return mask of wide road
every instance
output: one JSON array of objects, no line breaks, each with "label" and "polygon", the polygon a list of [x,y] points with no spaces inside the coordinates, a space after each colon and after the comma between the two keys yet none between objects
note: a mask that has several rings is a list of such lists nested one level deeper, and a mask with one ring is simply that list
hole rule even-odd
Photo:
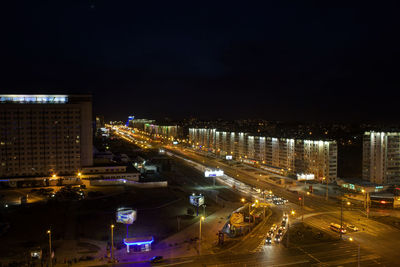
[{"label": "wide road", "polygon": [[[352,236],[354,240],[353,243],[356,245],[360,244],[362,249],[371,253],[375,253],[389,261],[394,262],[398,262],[397,244],[400,239],[400,231],[395,228],[373,220],[367,219],[363,213],[355,207],[349,206],[344,202],[343,209],[343,222],[357,226],[361,231],[353,233],[349,232],[344,238]],[[292,203],[299,204],[299,195],[289,191],[277,185],[270,183],[259,174],[264,171],[254,171],[247,167],[241,168],[225,164],[223,161],[207,157],[186,149],[174,149],[173,151],[205,165],[211,167],[223,169],[226,174],[253,186],[264,189],[271,189],[277,195],[289,199]],[[308,223],[326,232],[331,232],[328,225],[332,222],[340,224],[341,210],[340,201],[325,200],[323,197],[311,195],[300,196],[305,197],[304,210],[305,217],[309,214],[317,214],[317,216],[311,216],[303,220]],[[296,210],[302,212],[298,206]]]},{"label": "wide road", "polygon": [[[362,266],[374,266],[379,263],[388,266],[393,266],[389,263],[398,263],[396,245],[400,239],[400,231],[394,228],[375,221],[366,219],[360,211],[344,205],[343,222],[353,224],[362,230],[355,233],[348,233],[343,239],[353,236],[354,242],[339,240],[330,244],[317,244],[313,246],[300,247],[285,249],[281,245],[266,247],[261,244],[270,225],[263,225],[259,232],[255,232],[243,240],[243,245],[234,250],[229,250],[228,252],[212,256],[203,256],[196,259],[190,259],[190,263],[183,263],[183,266],[204,266],[204,263],[217,266],[232,266],[233,262],[237,262],[239,267],[247,263],[254,266],[288,264],[299,266],[319,265],[324,266],[326,262],[330,265],[353,266],[357,259],[357,248],[360,243]],[[340,223],[340,201],[326,200],[321,196],[305,195],[304,210],[298,206],[300,195],[289,191],[273,183],[269,179],[270,174],[264,171],[242,166],[237,167],[226,164],[221,160],[207,157],[190,150],[176,147],[166,146],[167,150],[211,168],[222,168],[226,174],[254,187],[273,191],[276,195],[286,198],[292,203],[290,207],[296,210],[297,215],[304,214],[304,221],[330,234],[329,224],[333,222]],[[279,221],[280,214],[276,212],[274,217],[267,223],[272,224],[274,219]],[[301,215],[296,219],[301,221]]]}]

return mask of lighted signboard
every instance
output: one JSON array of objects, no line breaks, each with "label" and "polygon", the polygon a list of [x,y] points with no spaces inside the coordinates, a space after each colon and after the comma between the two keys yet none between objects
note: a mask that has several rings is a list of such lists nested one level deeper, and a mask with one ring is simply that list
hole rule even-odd
[{"label": "lighted signboard", "polygon": [[219,169],[215,170],[206,170],[204,174],[206,178],[207,177],[215,177],[222,176],[224,175],[224,171]]},{"label": "lighted signboard", "polygon": [[242,213],[234,212],[236,213],[232,213],[230,220],[230,223],[235,226],[240,225],[244,222],[244,217]]},{"label": "lighted signboard", "polygon": [[129,126],[130,121],[133,121],[134,120],[134,116],[128,116],[128,121],[126,122],[126,126]]},{"label": "lighted signboard", "polygon": [[233,156],[232,158],[232,155],[226,155],[226,160],[232,160]]},{"label": "lighted signboard", "polygon": [[204,204],[204,196],[202,195],[191,195],[190,198],[190,203],[194,206],[198,207]]},{"label": "lighted signboard", "polygon": [[301,181],[302,180],[313,180],[315,179],[315,175],[313,174],[297,174],[297,180]]},{"label": "lighted signboard", "polygon": [[117,216],[116,221],[119,223],[128,224],[132,224],[136,219],[137,215],[136,210],[135,210],[131,208],[118,208],[117,211]]},{"label": "lighted signboard", "polygon": [[15,103],[64,103],[68,102],[68,96],[66,95],[0,95],[0,103],[10,102]]}]

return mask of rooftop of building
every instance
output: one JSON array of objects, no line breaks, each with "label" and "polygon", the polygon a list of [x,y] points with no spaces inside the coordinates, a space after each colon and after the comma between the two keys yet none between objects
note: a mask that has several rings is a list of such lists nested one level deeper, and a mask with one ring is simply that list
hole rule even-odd
[{"label": "rooftop of building", "polygon": [[0,94],[0,103],[3,104],[63,104],[72,103],[87,102],[92,100],[92,95],[88,94]]}]

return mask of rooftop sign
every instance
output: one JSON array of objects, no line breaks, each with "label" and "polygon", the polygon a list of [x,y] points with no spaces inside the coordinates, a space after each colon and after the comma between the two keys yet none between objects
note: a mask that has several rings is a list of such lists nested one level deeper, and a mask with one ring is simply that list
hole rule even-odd
[{"label": "rooftop sign", "polygon": [[68,102],[68,96],[66,95],[0,95],[0,103],[33,103],[38,104],[36,103],[42,104],[53,103],[58,104],[58,103],[62,104]]}]

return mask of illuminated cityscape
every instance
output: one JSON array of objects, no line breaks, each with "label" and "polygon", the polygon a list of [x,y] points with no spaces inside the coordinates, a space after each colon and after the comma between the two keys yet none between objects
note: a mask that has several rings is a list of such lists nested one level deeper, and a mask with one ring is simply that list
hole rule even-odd
[{"label": "illuminated cityscape", "polygon": [[22,1],[6,1],[2,6],[2,22],[0,100],[0,267],[133,266],[224,267],[299,266],[399,266],[398,247],[400,236],[400,123],[397,104],[400,95],[398,74],[400,54],[398,4],[389,2],[353,7],[336,7],[303,3],[283,4],[278,1],[254,3],[193,2],[99,1]]}]

